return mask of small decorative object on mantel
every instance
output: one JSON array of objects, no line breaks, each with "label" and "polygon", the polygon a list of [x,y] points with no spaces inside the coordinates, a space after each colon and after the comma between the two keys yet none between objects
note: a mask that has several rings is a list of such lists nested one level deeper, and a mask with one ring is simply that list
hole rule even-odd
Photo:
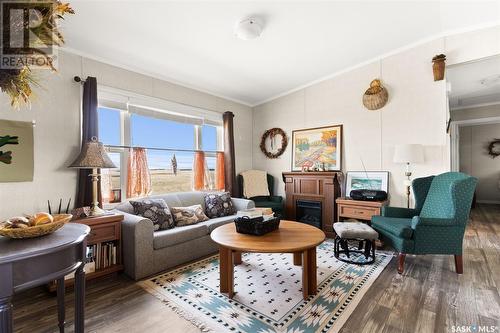
[{"label": "small decorative object on mantel", "polygon": [[500,139],[495,139],[489,143],[488,148],[488,154],[493,158],[495,158],[500,155]]},{"label": "small decorative object on mantel", "polygon": [[[288,143],[288,139],[285,132],[280,128],[273,128],[266,131],[262,136],[260,144],[260,148],[263,153],[267,157],[271,159],[275,159],[282,155],[286,149]],[[281,144],[278,146],[276,142],[276,137],[281,135]],[[270,141],[270,145],[271,151],[267,150],[266,142],[269,137]]]},{"label": "small decorative object on mantel", "polygon": [[[33,41],[27,41],[31,47],[18,48],[17,54],[1,57],[1,60],[12,62],[21,63],[21,65],[7,68],[0,69],[0,91],[4,92],[10,96],[12,106],[18,108],[22,102],[30,106],[30,99],[32,95],[32,86],[37,86],[38,82],[32,70],[34,68],[46,68],[56,72],[53,55],[47,52],[47,48],[64,45],[64,39],[58,28],[57,20],[63,19],[64,14],[74,14],[73,9],[66,3],[55,0],[40,1],[36,0],[27,0],[22,3],[18,2],[12,2],[13,7],[8,8],[9,3],[2,2],[3,7],[2,10],[7,11],[10,9],[30,9],[29,22],[24,23],[24,15],[12,15],[10,18],[11,36],[20,36],[21,39],[28,34],[32,34],[35,29],[31,27],[36,26],[36,35],[41,45],[37,48],[30,45],[36,43]],[[11,45],[19,44],[24,45],[25,41],[15,37],[11,42]],[[30,65],[36,63],[36,67]]]},{"label": "small decorative object on mantel", "polygon": [[440,54],[438,55],[437,55],[432,58],[433,66],[433,71],[434,81],[440,81],[444,79],[445,67],[446,56],[444,54]]},{"label": "small decorative object on mantel", "polygon": [[382,85],[380,79],[375,79],[371,81],[370,86],[365,92],[363,96],[363,105],[369,110],[377,110],[383,107],[387,103],[388,99],[388,93],[386,89]]}]

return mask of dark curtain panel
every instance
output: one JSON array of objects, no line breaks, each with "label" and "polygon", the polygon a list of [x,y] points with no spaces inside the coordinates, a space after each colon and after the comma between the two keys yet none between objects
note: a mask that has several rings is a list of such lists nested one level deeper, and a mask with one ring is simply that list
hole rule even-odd
[{"label": "dark curtain panel", "polygon": [[[83,89],[82,110],[82,147],[87,142],[94,136],[98,138],[98,120],[97,109],[98,105],[97,88],[97,81],[95,77],[88,77],[85,81]],[[90,175],[93,170],[81,169],[80,168],[78,177],[77,198],[75,203],[76,207],[90,206],[92,199],[92,184]],[[99,181],[98,188],[99,202],[101,202],[100,179]]]},{"label": "dark curtain panel", "polygon": [[235,160],[234,133],[234,129],[233,122],[234,114],[228,111],[223,114],[224,142],[224,159],[225,181],[225,191],[230,192],[232,197],[238,197],[240,194],[238,189],[238,185],[236,181]]}]

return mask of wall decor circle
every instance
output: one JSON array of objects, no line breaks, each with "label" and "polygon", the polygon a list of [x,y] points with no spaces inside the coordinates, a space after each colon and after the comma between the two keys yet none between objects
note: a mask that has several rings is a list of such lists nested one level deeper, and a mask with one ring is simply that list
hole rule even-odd
[{"label": "wall decor circle", "polygon": [[[260,144],[260,148],[266,157],[273,159],[277,158],[283,154],[288,144],[288,139],[286,133],[280,128],[272,128],[264,132],[262,136]],[[277,151],[269,151],[266,146],[266,141],[269,137],[270,141],[271,149],[277,148]],[[281,146],[278,147],[276,144],[276,137],[281,135]]]},{"label": "wall decor circle", "polygon": [[495,157],[500,156],[500,139],[495,139],[489,143],[488,148],[488,154],[493,157],[491,158],[497,158]]},{"label": "wall decor circle", "polygon": [[363,96],[363,105],[369,110],[376,110],[382,108],[387,103],[388,99],[388,93],[386,89],[382,85],[380,79],[375,79],[371,81],[370,86],[365,92]]}]

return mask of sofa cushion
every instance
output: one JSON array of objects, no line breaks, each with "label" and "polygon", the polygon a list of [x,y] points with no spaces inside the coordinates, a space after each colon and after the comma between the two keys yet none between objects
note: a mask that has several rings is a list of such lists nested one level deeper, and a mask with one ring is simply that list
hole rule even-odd
[{"label": "sofa cushion", "polygon": [[228,216],[210,219],[204,222],[203,222],[199,224],[206,225],[208,228],[210,233],[218,227],[230,223],[232,223],[237,216],[235,215],[230,215],[232,216]]},{"label": "sofa cushion", "polygon": [[163,199],[146,199],[139,201],[131,200],[130,203],[133,207],[135,215],[141,216],[149,219],[153,222],[154,230],[161,230],[170,229],[175,226],[173,217],[171,213],[169,208]]},{"label": "sofa cushion", "polygon": [[205,214],[203,209],[201,205],[194,205],[187,207],[172,207],[171,210],[176,226],[183,226],[190,225],[205,221],[209,219]]},{"label": "sofa cushion", "polygon": [[153,238],[153,245],[154,249],[159,249],[171,246],[189,241],[205,236],[209,233],[207,225],[198,224],[180,227],[176,227],[172,229],[164,230],[159,231],[154,233]]},{"label": "sofa cushion", "polygon": [[215,192],[211,193],[207,193],[204,198],[205,204],[205,214],[210,218],[215,218],[228,216],[233,215],[236,213],[235,209],[232,202],[231,196],[229,192]]},{"label": "sofa cushion", "polygon": [[411,227],[412,219],[399,218],[395,218],[379,216],[373,216],[371,221],[372,227],[378,231],[385,232],[383,231],[390,233],[395,236],[407,239],[411,239],[413,234],[413,230]]}]

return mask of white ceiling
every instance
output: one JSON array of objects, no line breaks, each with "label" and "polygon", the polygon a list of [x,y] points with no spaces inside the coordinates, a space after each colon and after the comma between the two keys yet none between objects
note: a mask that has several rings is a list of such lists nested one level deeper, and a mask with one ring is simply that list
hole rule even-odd
[{"label": "white ceiling", "polygon": [[[66,17],[64,27],[67,49],[110,63],[206,91],[251,105],[255,105],[281,94],[410,44],[450,31],[455,31],[500,21],[500,1],[391,1],[271,2],[258,1],[250,2],[234,1],[219,2],[205,1],[201,2],[139,1],[99,1],[77,0],[70,2],[77,14]],[[252,15],[262,18],[266,24],[260,38],[248,41],[239,40],[233,34],[233,28],[238,21]]]},{"label": "white ceiling", "polygon": [[480,105],[500,103],[500,55],[482,60],[450,67],[446,74],[447,80],[450,84],[449,100],[451,109],[463,108]]}]

